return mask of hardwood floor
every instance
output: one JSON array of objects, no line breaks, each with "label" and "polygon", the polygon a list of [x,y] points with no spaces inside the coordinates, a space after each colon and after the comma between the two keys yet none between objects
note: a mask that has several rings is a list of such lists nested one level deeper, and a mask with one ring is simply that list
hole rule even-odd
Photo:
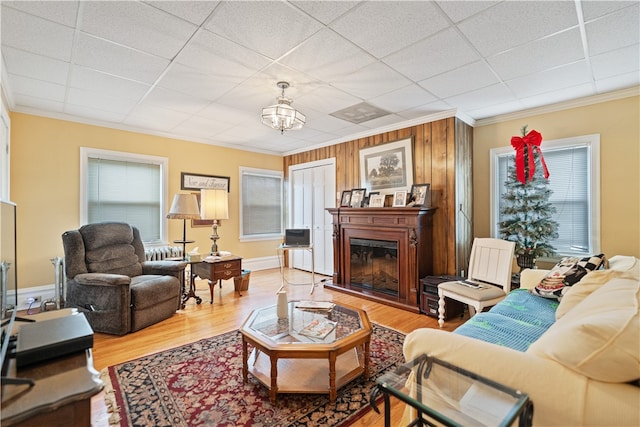
[{"label": "hardwood floor", "polygon": [[[185,309],[179,311],[171,318],[137,332],[120,337],[103,334],[95,334],[93,351],[94,365],[97,370],[143,356],[237,329],[255,308],[276,303],[276,292],[281,285],[280,269],[271,269],[251,272],[249,289],[240,296],[235,293],[232,280],[224,281],[221,289],[216,285],[214,292],[214,302],[210,305],[209,288],[205,281],[197,281],[197,293],[203,300],[199,306],[193,298],[188,300]],[[295,270],[286,270],[286,278],[291,284],[286,287],[289,300],[305,300],[309,299],[335,302],[360,308],[366,311],[371,321],[406,333],[418,328],[438,328],[437,320],[422,314],[417,314],[324,288],[321,282],[316,284],[313,295],[309,295],[310,285],[301,285],[297,283],[310,283],[310,274]],[[92,399],[92,425],[98,427],[108,426],[108,418],[102,392]],[[370,411],[354,425],[361,426],[384,426],[383,414],[378,415],[374,411]],[[397,425],[405,406],[392,398],[392,424]],[[445,329],[453,330],[465,320],[446,321]],[[326,277],[316,275],[317,282]],[[379,407],[383,413],[384,403]]]}]

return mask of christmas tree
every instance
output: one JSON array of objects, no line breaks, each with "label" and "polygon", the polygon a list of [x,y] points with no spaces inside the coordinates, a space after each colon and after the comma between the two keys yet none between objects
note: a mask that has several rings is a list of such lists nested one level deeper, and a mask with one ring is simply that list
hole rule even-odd
[{"label": "christmas tree", "polygon": [[501,195],[504,201],[500,211],[504,220],[499,223],[500,238],[517,243],[515,251],[519,257],[518,265],[522,267],[532,267],[536,259],[542,256],[552,256],[555,252],[555,248],[549,243],[558,237],[558,223],[552,219],[556,209],[549,201],[552,191],[549,186],[548,173],[540,147],[542,136],[534,130],[528,133],[526,124],[522,129],[522,137],[513,137],[511,142],[516,151],[516,158],[514,163],[508,167],[505,184],[506,192]]}]

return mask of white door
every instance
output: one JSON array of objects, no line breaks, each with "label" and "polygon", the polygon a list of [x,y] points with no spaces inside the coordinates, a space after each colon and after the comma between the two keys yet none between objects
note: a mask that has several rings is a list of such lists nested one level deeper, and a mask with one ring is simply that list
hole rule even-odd
[{"label": "white door", "polygon": [[[291,166],[289,174],[291,186],[290,223],[292,228],[309,228],[311,232],[311,239],[313,246],[315,272],[325,275],[333,275],[332,217],[325,209],[336,205],[335,158],[321,161]],[[291,251],[290,266],[311,272],[312,265],[310,251]]]}]

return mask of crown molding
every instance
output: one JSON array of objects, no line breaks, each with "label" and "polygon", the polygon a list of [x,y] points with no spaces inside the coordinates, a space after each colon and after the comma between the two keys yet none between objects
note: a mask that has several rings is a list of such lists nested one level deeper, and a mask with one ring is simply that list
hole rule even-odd
[{"label": "crown molding", "polygon": [[620,90],[576,99],[529,109],[501,115],[493,116],[488,118],[476,120],[475,127],[480,127],[518,119],[526,118],[531,116],[538,115],[591,105],[614,100],[640,95],[640,86],[636,86]]}]

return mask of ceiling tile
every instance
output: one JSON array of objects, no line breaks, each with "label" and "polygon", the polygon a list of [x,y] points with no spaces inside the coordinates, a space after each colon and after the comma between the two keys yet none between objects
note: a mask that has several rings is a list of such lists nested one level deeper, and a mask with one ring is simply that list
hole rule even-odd
[{"label": "ceiling tile", "polygon": [[[480,58],[467,42],[453,29],[448,29],[385,58],[381,60],[414,81],[419,81],[453,69],[466,64],[476,61]],[[446,45],[446,49],[441,48]]]},{"label": "ceiling tile", "polygon": [[196,26],[172,15],[140,2],[122,1],[90,1],[84,3],[83,20],[80,29],[90,34],[130,47],[165,58],[170,59],[174,57],[196,30]]},{"label": "ceiling tile", "polygon": [[370,99],[369,102],[378,107],[390,111],[396,111],[400,112],[406,110],[435,101],[436,99],[432,94],[415,84],[411,84],[409,85],[388,93]]},{"label": "ceiling tile", "polygon": [[154,56],[86,35],[81,34],[78,42],[77,55],[77,64],[98,70],[107,73],[145,83],[153,83],[168,65],[169,61],[160,57]]},{"label": "ceiling tile", "polygon": [[79,66],[74,66],[71,73],[70,86],[75,88],[99,92],[111,96],[116,96],[128,99],[138,100],[144,96],[151,86],[149,84],[145,84],[131,80],[121,78],[113,75],[107,74],[91,69]]},{"label": "ceiling tile", "polygon": [[133,99],[127,99],[106,94],[90,90],[71,88],[68,92],[68,102],[77,106],[83,106],[114,113],[124,113],[129,111],[137,104],[137,100]]},{"label": "ceiling tile", "polygon": [[205,28],[214,33],[235,41],[240,44],[272,59],[276,59],[322,28],[321,24],[287,3],[281,2],[224,2],[216,9],[210,21],[206,23]]},{"label": "ceiling tile", "polygon": [[4,0],[1,2],[9,8],[14,8],[33,15],[70,27],[74,27],[76,22],[79,1],[35,1],[31,0],[27,1],[8,1]]},{"label": "ceiling tile", "polygon": [[219,1],[174,1],[146,1],[145,3],[157,8],[165,11],[190,22],[197,25],[201,25],[219,3]]},{"label": "ceiling tile", "polygon": [[124,121],[125,124],[151,129],[168,132],[189,118],[188,114],[150,105],[140,105],[135,107]]},{"label": "ceiling tile", "polygon": [[323,29],[308,39],[304,43],[282,59],[281,63],[309,74],[317,78],[325,80],[331,80],[344,78],[359,69],[376,61],[374,57],[329,29]]},{"label": "ceiling tile", "polygon": [[506,51],[487,59],[488,62],[502,80],[508,80],[584,59],[584,51],[578,27],[533,41],[517,48]]},{"label": "ceiling tile", "polygon": [[477,0],[469,1],[462,1],[458,0],[456,1],[447,0],[436,2],[439,6],[450,18],[455,24],[499,3],[499,1],[481,1]]},{"label": "ceiling tile", "polygon": [[640,85],[640,73],[635,71],[629,73],[623,74],[608,78],[596,81],[596,86],[598,93],[604,93],[617,90],[634,87]]},{"label": "ceiling tile", "polygon": [[467,113],[473,117],[479,119],[491,117],[508,113],[521,110],[525,108],[522,102],[518,100],[518,101],[507,102],[493,105],[487,107],[483,107],[476,109],[468,110]]},{"label": "ceiling tile", "polygon": [[343,78],[334,80],[334,86],[362,99],[367,100],[409,85],[410,81],[385,64],[376,62],[361,69]]},{"label": "ceiling tile", "polygon": [[313,92],[301,96],[295,100],[310,109],[314,109],[324,114],[329,114],[355,104],[361,102],[362,100],[336,88],[327,85],[316,88]]},{"label": "ceiling tile", "polygon": [[76,105],[67,103],[64,108],[64,112],[70,115],[92,120],[95,120],[106,123],[121,123],[127,115],[122,113],[114,112],[92,107],[85,105]]},{"label": "ceiling tile", "polygon": [[51,58],[59,59],[68,62],[71,57],[71,51],[73,39],[73,30],[69,27],[39,18],[14,9],[2,7],[1,26],[0,24],[2,45],[12,47]]},{"label": "ceiling tile", "polygon": [[254,74],[256,68],[263,68],[271,62],[267,58],[224,38],[207,31],[203,30],[197,33],[190,42],[175,59],[176,62],[218,76],[233,76],[235,80],[244,79]]},{"label": "ceiling tile", "polygon": [[478,61],[471,64],[466,65],[456,69],[419,82],[421,86],[440,98],[445,98],[471,91],[495,84],[500,82],[489,67],[483,61]]},{"label": "ceiling tile", "polygon": [[553,90],[547,93],[535,95],[530,97],[526,97],[521,99],[522,104],[527,108],[533,108],[552,104],[588,96],[593,95],[593,87],[591,83],[584,83],[582,84],[576,84],[575,86],[567,87],[557,90]]},{"label": "ceiling tile", "polygon": [[[439,10],[432,2],[419,2],[373,1],[362,3],[334,22],[330,26],[337,32],[348,38],[379,59],[423,39],[447,27],[448,23]],[[381,16],[384,17],[384,25],[377,25]]]},{"label": "ceiling tile", "polygon": [[20,75],[36,79],[64,85],[66,84],[69,70],[69,63],[9,47],[2,48],[2,54],[6,59],[7,66],[6,71],[12,74]]},{"label": "ceiling tile", "polygon": [[292,4],[301,9],[316,19],[325,24],[328,24],[358,4],[359,4],[359,1],[291,1]]},{"label": "ceiling tile", "polygon": [[496,84],[484,88],[447,98],[445,100],[448,104],[456,106],[464,111],[477,109],[483,107],[497,105],[516,101],[516,98],[510,90],[503,84]]},{"label": "ceiling tile", "polygon": [[598,18],[605,15],[630,6],[636,6],[638,2],[637,1],[612,1],[607,0],[603,1],[583,1],[579,4],[581,5],[585,22]]},{"label": "ceiling tile", "polygon": [[63,112],[64,107],[64,103],[58,101],[54,101],[37,97],[33,97],[26,95],[18,94],[14,94],[13,98],[16,105],[22,110],[26,107],[29,109],[32,109],[56,113]]},{"label": "ceiling tile", "polygon": [[35,98],[40,98],[63,103],[65,95],[65,86],[63,85],[52,83],[16,75],[10,75],[12,82],[12,88],[13,94],[25,95]]},{"label": "ceiling tile", "polygon": [[595,56],[591,58],[591,64],[596,80],[607,78],[626,73],[635,71],[640,77],[640,43],[632,46],[627,47]]},{"label": "ceiling tile", "polygon": [[504,1],[493,7],[482,12],[459,24],[459,28],[482,55],[487,56],[501,52],[578,24],[574,3],[569,1]]},{"label": "ceiling tile", "polygon": [[240,79],[232,75],[217,75],[197,70],[175,63],[159,81],[158,86],[174,90],[195,96],[200,96],[204,98],[212,100],[216,99],[233,88],[240,83]]},{"label": "ceiling tile", "polygon": [[542,72],[511,80],[506,83],[515,93],[519,98],[525,98],[562,89],[564,87],[572,87],[581,84],[591,82],[591,75],[588,67],[585,61],[578,61],[578,62]]},{"label": "ceiling tile", "polygon": [[589,50],[590,55],[597,55],[606,51],[640,43],[640,3],[636,3],[634,6],[623,9],[617,12],[591,22],[585,25]]},{"label": "ceiling tile", "polygon": [[147,96],[144,100],[144,104],[153,105],[190,114],[195,114],[205,108],[210,103],[206,99],[189,95],[174,91],[157,87],[155,87]]}]

